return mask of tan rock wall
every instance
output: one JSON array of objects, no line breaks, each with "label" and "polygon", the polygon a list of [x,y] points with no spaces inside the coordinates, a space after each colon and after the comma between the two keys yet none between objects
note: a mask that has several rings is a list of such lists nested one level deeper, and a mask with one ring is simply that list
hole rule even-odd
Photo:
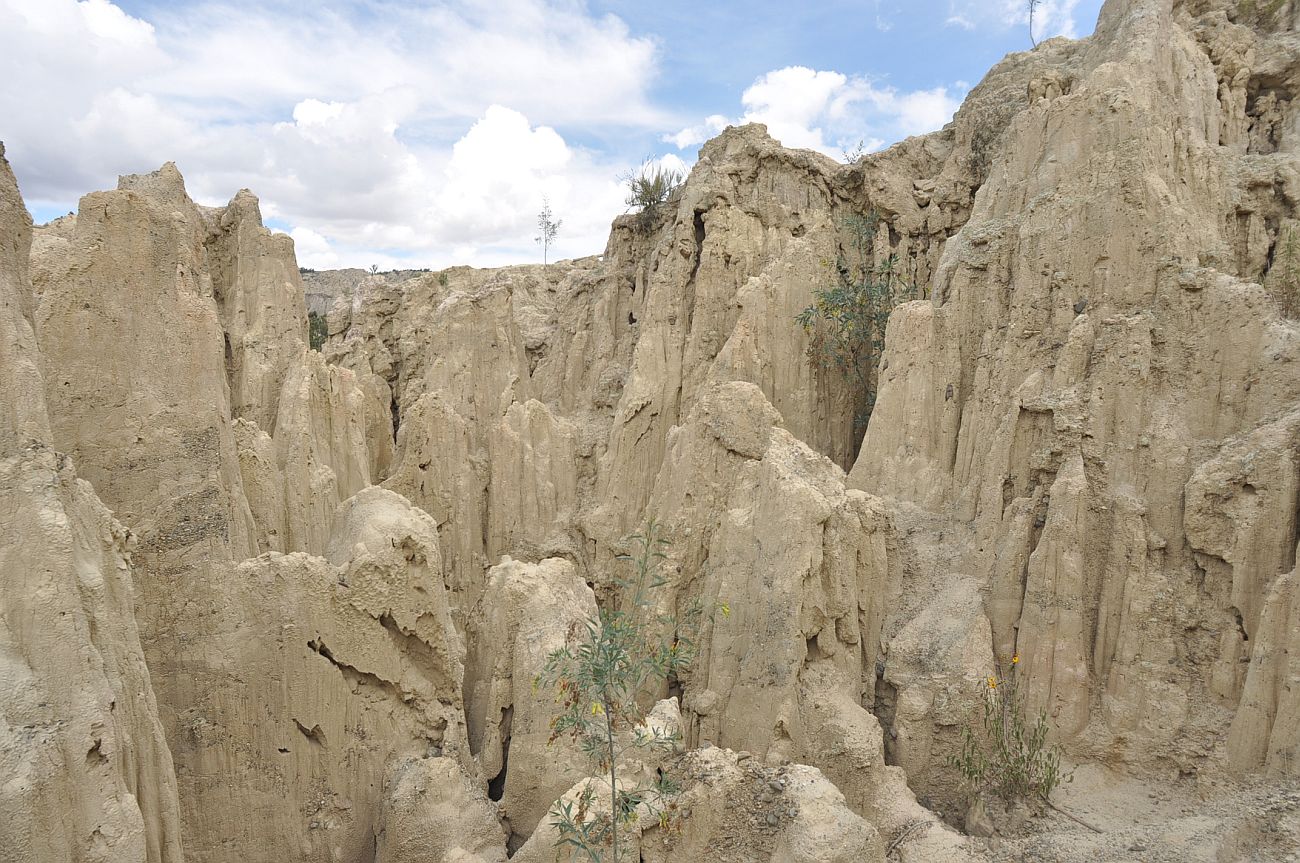
[{"label": "tan rock wall", "polygon": [[[677,764],[740,790],[756,781],[798,783],[798,811],[761,826],[692,784],[698,820],[674,840],[651,827],[635,839],[648,861],[722,844],[735,859],[880,859],[888,836],[924,815],[903,780],[951,816],[965,798],[946,762],[970,717],[980,681],[1018,656],[1031,707],[1044,710],[1073,757],[1138,771],[1295,773],[1297,705],[1290,693],[1300,468],[1300,345],[1288,244],[1300,197],[1294,3],[1269,10],[1212,0],[1110,0],[1090,40],[1054,40],[998,63],[945,128],[848,165],[776,145],[758,125],[729,130],[704,147],[690,178],[654,219],[616,218],[604,256],[537,267],[459,268],[402,279],[353,274],[332,306],[324,352],[305,349],[303,287],[289,241],[267,232],[249,192],[212,211],[192,204],[174,165],[83,198],[79,213],[38,229],[35,243],[16,191],[0,191],[0,392],[15,409],[0,416],[9,533],[51,539],[0,545],[5,603],[47,590],[59,635],[6,623],[0,673],[36,693],[67,669],[73,649],[100,659],[76,670],[77,692],[0,701],[0,757],[30,778],[0,809],[47,860],[81,847],[92,812],[106,812],[108,860],[177,859],[182,830],[190,860],[484,860],[552,854],[544,812],[555,795],[581,792],[576,753],[545,747],[547,706],[528,686],[547,650],[616,596],[615,570],[628,533],[655,517],[669,539],[663,612],[705,605],[698,665],[655,696],[678,695],[687,743],[715,745]],[[853,430],[867,393],[809,356],[809,337],[794,320],[853,247],[849,216],[879,217],[867,265],[894,254],[915,298],[893,312],[866,439]],[[14,729],[81,711],[93,725],[64,725],[24,752]],[[911,846],[920,859],[961,860],[961,841],[939,829]],[[55,830],[47,816],[61,807],[78,816]],[[69,452],[83,483],[49,446]]]},{"label": "tan rock wall", "polygon": [[[1300,395],[1295,363],[1300,330],[1257,283],[1278,233],[1277,213],[1294,213],[1296,164],[1286,138],[1269,154],[1247,144],[1245,98],[1231,95],[1254,62],[1295,71],[1276,35],[1229,24],[1215,10],[1146,2],[1111,2],[1094,37],[1060,66],[1059,83],[1031,90],[1032,103],[1013,118],[968,222],[946,245],[930,302],[905,305],[891,319],[878,406],[850,484],[953,518],[952,535],[971,527],[951,565],[991,587],[985,604],[997,664],[1019,651],[1033,702],[1047,710],[1059,735],[1094,756],[1147,765],[1163,758],[1195,770],[1222,749],[1224,723],[1239,705],[1245,671],[1273,584],[1294,563],[1294,432],[1287,418]],[[901,761],[921,781],[919,756]],[[1256,494],[1251,477],[1270,477]]]},{"label": "tan rock wall", "polygon": [[328,558],[272,553],[231,566],[219,601],[197,610],[211,620],[203,637],[178,638],[170,647],[187,672],[188,688],[176,709],[177,739],[174,747],[186,805],[187,855],[191,860],[300,860],[369,859],[392,788],[387,779],[396,758],[443,759],[472,772],[461,709],[462,645],[451,623],[440,575],[436,529],[431,519],[391,492],[372,487],[347,501],[336,515]]},{"label": "tan rock wall", "polygon": [[550,723],[558,694],[538,690],[535,682],[551,652],[575,642],[598,615],[594,596],[570,562],[551,557],[538,564],[524,564],[506,557],[489,571],[487,586],[475,608],[466,633],[470,647],[466,664],[466,716],[472,749],[485,776],[492,777],[516,847],[532,834],[558,797],[587,774],[588,764],[578,747],[565,737],[552,742]]},{"label": "tan rock wall", "polygon": [[107,863],[180,863],[182,856],[177,785],[137,627],[131,553],[136,538],[109,513],[66,456],[50,449],[51,434],[33,322],[34,307],[27,263],[32,226],[0,145],[0,383],[0,531],[0,776],[0,861],[92,860]]},{"label": "tan rock wall", "polygon": [[[137,536],[138,615],[147,659],[159,692],[159,713],[175,758],[187,854],[191,860],[333,859],[371,853],[391,758],[445,752],[475,774],[464,741],[460,678],[464,646],[447,617],[435,524],[396,495],[371,487],[371,471],[392,453],[389,403],[350,370],[329,366],[302,342],[303,304],[292,248],[261,227],[255,199],[243,192],[224,210],[204,212],[191,203],[173,166],[154,174],[124,178],[118,191],[88,196],[75,222],[66,220],[40,252],[39,329],[56,444],[84,458],[100,489]],[[253,559],[263,549],[330,555],[333,563],[300,554]]]},{"label": "tan rock wall", "polygon": [[211,235],[207,241],[213,293],[218,305],[224,331],[227,369],[233,416],[250,419],[269,432],[274,433],[281,383],[306,344],[307,323],[301,282],[291,240],[286,234],[275,234],[263,227],[257,198],[244,189],[224,209],[209,214]]}]

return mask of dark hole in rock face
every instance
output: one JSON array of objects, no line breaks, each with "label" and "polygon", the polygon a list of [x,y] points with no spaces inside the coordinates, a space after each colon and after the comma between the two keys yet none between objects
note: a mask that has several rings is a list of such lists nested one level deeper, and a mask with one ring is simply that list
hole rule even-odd
[{"label": "dark hole in rock face", "polygon": [[669,676],[666,682],[667,686],[667,698],[677,698],[680,705],[683,701],[684,697],[684,688],[680,679],[674,674]]},{"label": "dark hole in rock face", "polygon": [[511,730],[513,714],[513,706],[502,709],[500,728],[500,735],[502,743],[502,764],[499,773],[490,780],[488,786],[488,795],[491,800],[498,802],[503,799],[507,775],[511,738]]},{"label": "dark hole in rock face", "polygon": [[886,764],[893,766],[898,764],[898,752],[897,733],[893,727],[897,711],[897,690],[895,686],[884,679],[883,663],[878,663],[875,691],[875,699],[871,711],[878,719],[884,731],[884,755]]},{"label": "dark hole in rock face", "polygon": [[1230,610],[1234,617],[1236,626],[1243,642],[1249,642],[1250,638],[1246,630],[1244,623],[1244,618],[1240,610],[1234,607]]},{"label": "dark hole in rock face", "polygon": [[504,763],[499,773],[489,781],[488,788],[488,795],[491,800],[495,802],[500,802],[504,796],[507,768]]}]

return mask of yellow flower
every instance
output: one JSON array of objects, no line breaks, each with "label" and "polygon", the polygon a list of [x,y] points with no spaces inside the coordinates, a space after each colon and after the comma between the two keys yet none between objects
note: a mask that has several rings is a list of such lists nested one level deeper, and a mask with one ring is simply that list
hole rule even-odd
[{"label": "yellow flower", "polygon": [[1019,653],[1013,655],[1012,660],[1011,660],[1013,665],[1018,664],[1020,660]]},{"label": "yellow flower", "polygon": [[724,618],[729,618],[729,616],[731,611],[729,605],[724,603],[720,607],[721,612]]},{"label": "yellow flower", "polygon": [[599,703],[593,702],[591,706],[591,711],[592,715],[603,715],[604,711],[603,706]]},{"label": "yellow flower", "polygon": [[990,675],[987,679],[987,684],[990,689],[996,688],[997,684],[996,678]]}]

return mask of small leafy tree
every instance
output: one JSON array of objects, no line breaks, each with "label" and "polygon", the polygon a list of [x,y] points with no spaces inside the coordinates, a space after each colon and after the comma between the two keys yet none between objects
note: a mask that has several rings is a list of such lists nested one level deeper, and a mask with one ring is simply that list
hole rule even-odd
[{"label": "small leafy tree", "polygon": [[872,254],[879,215],[873,211],[865,215],[851,214],[840,223],[849,236],[849,248],[841,250],[836,266],[837,278],[833,286],[814,290],[814,300],[795,319],[810,336],[809,358],[825,367],[834,367],[853,382],[858,404],[854,417],[854,433],[858,438],[864,430],[876,401],[876,369],[883,352],[885,331],[890,313],[900,302],[917,297],[916,289],[903,281],[897,270],[897,257],[892,255],[873,265]]},{"label": "small leafy tree", "polygon": [[638,223],[643,230],[653,225],[660,209],[683,183],[684,177],[681,171],[667,168],[647,159],[637,171],[624,176],[623,180],[629,190],[625,202],[629,209],[634,209],[639,216]]},{"label": "small leafy tree", "polygon": [[[667,542],[659,536],[659,527],[652,521],[632,539],[638,552],[618,558],[631,564],[632,576],[616,580],[627,602],[621,607],[601,609],[597,620],[588,621],[581,642],[552,651],[534,684],[556,690],[561,709],[551,722],[551,741],[567,735],[574,739],[602,778],[588,784],[576,802],[556,802],[549,814],[559,832],[558,847],[568,847],[592,863],[601,863],[608,848],[612,863],[620,861],[619,828],[637,820],[637,808],[644,803],[666,823],[672,806],[665,801],[677,788],[666,775],[648,787],[626,788],[617,777],[617,763],[626,752],[637,749],[671,749],[679,740],[678,734],[643,725],[645,714],[637,699],[690,666],[697,652],[695,637],[703,612],[697,602],[679,617],[655,612],[651,593],[668,583],[657,571]],[[598,810],[608,796],[608,811]]]},{"label": "small leafy tree", "polygon": [[326,316],[315,312],[309,312],[308,316],[309,330],[309,349],[320,352],[328,336],[328,326]]},{"label": "small leafy tree", "polygon": [[1045,711],[1040,711],[1032,722],[1026,715],[1026,707],[1017,676],[1019,655],[1013,657],[1010,672],[1001,678],[990,676],[982,683],[982,708],[978,719],[965,729],[962,750],[947,761],[960,773],[965,784],[974,792],[990,792],[1009,802],[1038,799],[1050,804],[1050,796],[1063,779],[1060,747],[1046,741],[1050,730]]},{"label": "small leafy tree", "polygon": [[543,247],[543,261],[545,267],[548,263],[548,257],[549,247],[554,243],[563,220],[555,220],[548,200],[544,197],[542,208],[538,216],[539,235],[534,240]]}]

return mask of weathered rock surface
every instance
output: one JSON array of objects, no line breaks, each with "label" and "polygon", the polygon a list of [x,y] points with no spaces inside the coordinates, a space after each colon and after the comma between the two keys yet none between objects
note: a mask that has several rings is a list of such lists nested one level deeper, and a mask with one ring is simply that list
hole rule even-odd
[{"label": "weathered rock surface", "polygon": [[103,505],[66,456],[53,450],[32,314],[34,307],[27,262],[32,226],[0,146],[0,405],[0,597],[0,837],[0,861],[86,860],[107,863],[178,863],[183,859],[177,785],[137,627],[131,558],[135,539]]},{"label": "weathered rock surface", "polygon": [[[997,64],[945,129],[848,165],[778,146],[759,125],[729,130],[705,146],[689,179],[654,219],[616,218],[604,256],[540,266],[401,275],[307,274],[332,301],[323,352],[307,350],[304,288],[289,242],[266,231],[249,192],[214,210],[194,206],[174,165],[84,198],[78,214],[31,231],[10,177],[0,175],[0,383],[4,543],[0,545],[0,672],[18,695],[0,698],[0,759],[24,780],[0,785],[0,809],[20,859],[180,860],[248,860],[483,861],[552,859],[551,801],[580,794],[591,766],[549,732],[550,694],[531,690],[546,655],[619,597],[617,561],[632,530],[655,518],[668,538],[661,611],[706,610],[696,666],[664,687],[656,720],[680,726],[688,751],[619,765],[630,779],[665,769],[683,780],[680,833],[646,816],[628,839],[645,859],[958,861],[994,854],[942,827],[913,794],[958,825],[970,797],[949,765],[988,676],[1014,672],[1094,791],[1072,799],[1133,801],[1144,778],[1172,786],[1189,804],[1179,827],[1157,806],[1139,835],[1185,842],[1223,828],[1197,855],[1278,854],[1291,827],[1291,798],[1250,791],[1274,813],[1255,823],[1234,810],[1197,826],[1191,801],[1223,794],[1213,784],[1298,779],[1300,607],[1295,575],[1300,486],[1300,284],[1292,235],[1300,225],[1300,6],[1201,0],[1109,0],[1093,38],[1051,41]],[[854,427],[869,399],[863,388],[809,354],[812,339],[794,320],[854,246],[849,217],[875,213],[866,266],[894,256],[916,299],[893,311],[865,438]],[[1009,854],[1127,854],[1093,839],[1010,846]]]},{"label": "weathered rock surface", "polygon": [[[436,775],[473,769],[466,743],[461,702],[463,648],[451,621],[441,580],[435,527],[431,518],[391,492],[371,487],[340,507],[327,558],[273,552],[233,566],[223,603],[201,610],[208,622],[202,637],[183,639],[172,648],[188,669],[189,687],[173,747],[187,803],[187,828],[199,837],[186,848],[190,859],[358,859],[373,852],[374,836],[384,829],[384,806],[412,806],[388,798],[402,783],[389,780],[396,759],[444,759],[452,766],[429,768]],[[395,850],[405,846],[389,835],[389,859],[407,859]],[[202,839],[220,837],[210,848]],[[457,806],[473,811],[468,799]]]},{"label": "weathered rock surface", "polygon": [[[620,845],[626,857],[657,863],[681,860],[708,860],[731,863],[757,859],[793,863],[868,863],[885,860],[883,842],[877,830],[847,807],[842,793],[817,770],[800,764],[770,769],[732,751],[715,747],[698,750],[665,762],[664,768],[677,779],[683,790],[676,800],[677,808],[662,825],[649,810],[640,816]],[[583,858],[562,848],[556,856],[554,827],[544,824],[512,859],[527,863],[556,860],[575,861]],[[574,800],[583,786],[576,786],[564,798]]]},{"label": "weathered rock surface", "polygon": [[551,742],[550,721],[558,694],[538,691],[535,682],[551,652],[570,644],[598,614],[594,596],[569,561],[550,557],[537,564],[523,564],[507,557],[488,572],[488,583],[475,608],[466,634],[470,645],[465,678],[466,706],[470,745],[484,776],[494,777],[490,787],[501,802],[505,822],[519,843],[531,835],[554,801],[587,773],[580,751],[566,737]]},{"label": "weathered rock surface", "polygon": [[299,358],[307,324],[302,301],[303,289],[295,263],[292,240],[285,234],[274,234],[263,227],[257,198],[244,189],[212,221],[206,244],[210,250],[212,289],[221,315],[233,415],[254,421],[269,432],[274,432],[281,385],[291,365]]},{"label": "weathered rock surface", "polygon": [[78,217],[62,220],[34,257],[41,285],[36,311],[54,444],[85,460],[88,475],[138,539],[134,554],[140,635],[159,696],[158,712],[177,766],[167,780],[179,787],[186,851],[189,860],[330,860],[372,853],[393,758],[447,757],[477,778],[466,744],[461,696],[464,649],[444,595],[436,524],[399,496],[372,486],[371,471],[391,456],[391,415],[372,383],[307,351],[301,290],[291,245],[261,229],[255,200],[243,192],[225,210],[205,211],[191,203],[173,166],[154,174],[124,178],[118,191],[88,196]]},{"label": "weathered rock surface", "polygon": [[502,831],[494,816],[494,809],[452,759],[443,758],[399,760],[388,781],[374,853],[375,863],[505,863],[507,856]]},{"label": "weathered rock surface", "polygon": [[[1225,727],[1238,716],[1227,759],[1235,770],[1282,769],[1280,752],[1269,756],[1271,718],[1288,716],[1287,702],[1265,697],[1277,668],[1265,629],[1276,639],[1296,551],[1297,459],[1294,412],[1300,392],[1300,326],[1262,285],[1277,281],[1275,250],[1299,197],[1294,113],[1264,121],[1256,113],[1275,80],[1292,89],[1300,63],[1288,10],[1255,20],[1224,4],[1110,2],[1091,40],[1044,46],[1059,78],[1013,118],[965,227],[947,244],[934,277],[932,302],[905,304],[891,318],[877,406],[850,484],[942,516],[937,529],[954,538],[951,570],[984,592],[994,665],[1004,669],[1017,651],[1032,705],[1046,709],[1059,736],[1089,758],[1195,773],[1223,754]],[[900,745],[898,756],[914,784],[929,785],[928,753]],[[964,670],[974,655],[964,647],[947,661],[949,678]],[[1258,681],[1247,706],[1243,691],[1249,668]],[[1259,122],[1271,123],[1268,147],[1259,142]],[[884,675],[897,677],[892,644]],[[898,639],[916,625],[898,617]],[[1264,621],[1271,596],[1283,603]],[[937,680],[925,700],[943,692]]]},{"label": "weathered rock surface", "polygon": [[348,302],[369,282],[386,282],[397,283],[420,277],[429,270],[394,270],[374,273],[358,268],[334,270],[317,270],[300,268],[299,273],[303,285],[307,314],[326,316],[332,305],[341,298]]}]

